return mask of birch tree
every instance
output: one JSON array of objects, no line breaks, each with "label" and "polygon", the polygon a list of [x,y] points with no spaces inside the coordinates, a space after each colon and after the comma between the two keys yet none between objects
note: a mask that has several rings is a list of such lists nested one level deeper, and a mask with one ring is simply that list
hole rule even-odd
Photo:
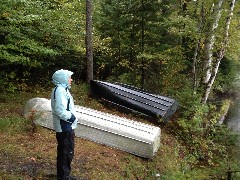
[{"label": "birch tree", "polygon": [[216,6],[215,5],[213,2],[213,20],[209,22],[208,30],[206,38],[204,44],[204,74],[202,82],[203,84],[207,84],[209,81],[211,76],[212,68],[212,62],[213,48],[215,41],[215,30],[217,29],[221,15],[223,0],[219,0]]},{"label": "birch tree", "polygon": [[215,80],[219,67],[220,63],[224,56],[228,42],[229,32],[231,21],[233,15],[233,11],[235,6],[235,0],[231,0],[230,5],[229,15],[227,16],[226,21],[225,31],[223,37],[224,35],[224,37],[220,50],[218,50],[217,54],[217,58],[215,63],[212,69],[212,71],[210,75],[209,80],[207,82],[206,89],[205,87],[204,94],[202,100],[203,103],[207,103],[206,102],[209,96],[210,91],[211,93],[212,86]]}]

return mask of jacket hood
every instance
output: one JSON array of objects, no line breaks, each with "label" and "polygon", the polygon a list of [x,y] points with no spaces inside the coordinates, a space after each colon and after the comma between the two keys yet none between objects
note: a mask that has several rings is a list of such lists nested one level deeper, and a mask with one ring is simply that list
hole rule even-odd
[{"label": "jacket hood", "polygon": [[69,77],[72,77],[70,76],[74,73],[68,70],[66,70],[60,69],[62,70],[58,70],[53,74],[52,79],[54,84],[57,85],[61,85],[66,87],[70,87],[70,84],[68,83]]}]

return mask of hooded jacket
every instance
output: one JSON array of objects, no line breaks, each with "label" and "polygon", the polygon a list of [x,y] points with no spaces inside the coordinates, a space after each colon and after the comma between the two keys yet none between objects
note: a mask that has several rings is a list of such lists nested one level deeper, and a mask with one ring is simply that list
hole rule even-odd
[{"label": "hooded jacket", "polygon": [[76,128],[77,126],[77,120],[75,115],[76,113],[74,107],[74,103],[73,98],[70,93],[69,91],[70,87],[70,85],[68,81],[71,76],[73,72],[66,70],[61,69],[55,72],[52,77],[53,83],[57,86],[52,90],[51,97],[51,103],[53,119],[53,127],[56,132],[62,132],[71,131],[71,130]]}]

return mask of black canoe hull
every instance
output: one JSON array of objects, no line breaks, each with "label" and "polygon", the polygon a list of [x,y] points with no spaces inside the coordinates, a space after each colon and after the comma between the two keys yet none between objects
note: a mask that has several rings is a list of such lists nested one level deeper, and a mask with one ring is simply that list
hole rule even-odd
[{"label": "black canoe hull", "polygon": [[162,118],[165,122],[167,120],[174,114],[178,107],[178,103],[176,100],[166,97],[148,93],[142,90],[135,87],[123,84],[115,83],[111,83],[100,81],[92,80],[90,84],[92,94],[109,101],[113,103],[138,112],[148,115],[152,117]]}]

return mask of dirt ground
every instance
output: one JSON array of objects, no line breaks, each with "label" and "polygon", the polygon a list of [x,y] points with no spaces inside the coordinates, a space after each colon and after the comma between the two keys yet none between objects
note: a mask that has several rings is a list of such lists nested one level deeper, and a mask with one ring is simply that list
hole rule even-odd
[{"label": "dirt ground", "polygon": [[[56,145],[55,132],[40,126],[33,130],[30,120],[24,119],[22,115],[23,108],[25,101],[18,101],[18,97],[14,99],[18,103],[12,103],[5,98],[1,97],[0,108],[0,124],[3,126],[0,130],[0,139],[1,143],[0,148],[0,179],[27,179],[56,179]],[[163,151],[168,151],[164,148],[160,149],[155,156],[154,160],[142,158],[117,149],[76,137],[75,140],[75,153],[72,165],[72,174],[80,179],[129,179],[147,179],[143,177],[154,177],[155,180],[155,173],[161,170],[167,168],[158,164],[165,160],[160,155]],[[172,141],[168,139],[163,140],[162,144],[175,145]]]},{"label": "dirt ground", "polygon": [[[37,133],[30,133],[12,134],[12,135],[1,133],[0,136],[1,146],[0,157],[1,161],[0,164],[0,168],[7,174],[19,175],[27,179],[55,179],[56,169],[56,145],[55,134],[53,131],[40,127],[38,127]],[[121,170],[120,164],[119,162],[127,156],[127,153],[114,149],[95,143],[79,138],[75,138],[75,154],[74,159],[72,165],[72,172],[74,175],[82,177],[82,179],[89,179],[88,175],[92,176],[91,173],[96,172],[103,170],[110,173],[112,172]]]}]

